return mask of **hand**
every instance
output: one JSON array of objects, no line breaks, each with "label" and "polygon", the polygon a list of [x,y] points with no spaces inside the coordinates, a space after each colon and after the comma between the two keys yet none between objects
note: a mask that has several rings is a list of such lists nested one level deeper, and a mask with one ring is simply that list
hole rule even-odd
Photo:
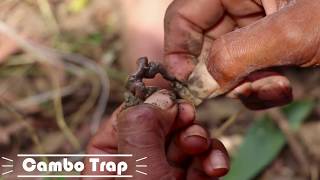
[{"label": "hand", "polygon": [[[146,172],[147,176],[136,173],[134,169],[128,169],[127,174],[133,174],[134,179],[144,180],[142,179],[180,179],[201,180],[214,179],[224,175],[229,171],[229,159],[226,150],[221,142],[216,139],[211,139],[207,132],[199,125],[195,124],[195,111],[193,106],[185,101],[180,100],[176,103],[171,98],[171,94],[165,90],[161,90],[146,99],[145,103],[124,110],[118,109],[92,139],[88,146],[87,152],[90,154],[109,154],[120,153],[133,154],[135,158],[145,157],[149,157],[142,163],[147,165],[147,168],[140,168],[139,170]],[[113,157],[105,157],[103,161],[112,161],[116,162],[120,160]],[[135,167],[135,159],[126,161],[130,167]],[[86,159],[86,168],[90,165]],[[90,173],[87,169],[85,173],[88,176]]]},{"label": "hand", "polygon": [[320,53],[319,49],[320,41],[320,4],[318,0],[187,0],[175,0],[169,7],[166,14],[165,23],[165,62],[169,71],[181,81],[186,83],[191,92],[197,92],[196,96],[201,99],[212,97],[229,92],[230,96],[240,98],[249,107],[253,109],[261,109],[284,104],[290,102],[292,98],[290,83],[285,77],[270,71],[256,71],[277,66],[292,66],[307,67],[320,65]]}]

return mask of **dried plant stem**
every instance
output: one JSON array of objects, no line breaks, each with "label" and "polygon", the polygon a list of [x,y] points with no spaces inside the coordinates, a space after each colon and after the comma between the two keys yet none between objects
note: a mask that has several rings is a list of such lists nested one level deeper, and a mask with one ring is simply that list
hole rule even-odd
[{"label": "dried plant stem", "polygon": [[213,134],[213,137],[217,138],[221,137],[228,127],[230,127],[236,120],[240,113],[240,111],[236,113],[235,113],[228,118],[222,125],[223,126],[221,126],[216,130],[215,131]]},{"label": "dried plant stem", "polygon": [[90,94],[86,101],[80,106],[78,111],[75,113],[71,115],[70,119],[71,129],[74,129],[79,125],[81,118],[82,117],[89,112],[91,108],[93,108],[97,99],[99,95],[100,85],[98,81],[93,77],[89,78],[89,79],[91,83],[92,81],[92,85]]},{"label": "dried plant stem", "polygon": [[[108,97],[109,99],[110,87],[110,82],[108,76],[103,68],[92,60],[89,59],[83,56],[82,56],[75,54],[70,54],[58,53],[58,55],[64,60],[70,63],[78,64],[89,69],[92,72],[96,73],[99,78],[101,86],[99,98],[97,102],[97,105],[94,111],[92,116],[91,133],[95,133],[98,129],[100,125],[100,123],[103,117],[107,105]],[[51,52],[53,53],[57,53],[56,51]]]},{"label": "dried plant stem", "polygon": [[62,63],[67,66],[73,64],[79,65],[91,71],[96,73],[99,77],[100,82],[101,86],[100,94],[95,111],[93,112],[91,128],[91,132],[94,133],[96,132],[100,124],[100,122],[104,114],[108,99],[109,95],[109,79],[104,69],[94,61],[86,57],[75,54],[70,54],[59,52],[53,49],[35,44],[31,42],[20,36],[17,32],[2,21],[0,21],[0,33],[4,34],[8,37],[16,42],[21,48],[35,57],[38,62],[46,64],[50,64],[53,68]]},{"label": "dried plant stem", "polygon": [[[40,140],[40,139],[35,130],[23,117],[23,116],[12,107],[8,105],[10,103],[4,102],[3,98],[2,100],[1,98],[0,103],[5,109],[11,113],[12,113],[13,117],[15,118],[17,122],[21,123],[26,124],[26,126],[28,133],[29,133],[32,140],[36,147],[38,153],[40,154],[44,154],[45,152],[44,148],[41,143]],[[46,162],[48,162],[48,160],[46,157],[42,157],[42,160]]]},{"label": "dried plant stem", "polygon": [[47,1],[49,0],[37,0],[37,3],[42,14],[47,21],[49,26],[50,26],[52,30],[53,28],[54,33],[57,34],[58,34],[60,30],[59,31],[59,27],[55,17],[54,16],[53,11],[52,13],[52,9],[49,2]]},{"label": "dried plant stem", "polygon": [[54,108],[56,112],[56,118],[57,124],[64,135],[71,144],[76,150],[79,150],[81,148],[78,140],[74,134],[72,132],[65,121],[62,105],[61,92],[59,80],[57,76],[53,76],[53,75],[51,72],[49,75],[53,84],[55,91],[53,91],[53,96]]},{"label": "dried plant stem", "polygon": [[49,76],[52,81],[55,90],[53,95],[54,95],[53,102],[54,100],[54,106],[56,111],[56,115],[57,123],[59,127],[63,133],[73,146],[76,150],[80,149],[80,145],[77,139],[72,133],[68,127],[64,119],[61,97],[60,80],[58,75],[54,71],[50,73],[50,70],[56,68],[63,67],[63,62],[61,58],[55,54],[50,53],[50,51],[43,47],[35,45],[21,37],[16,31],[7,26],[4,22],[0,21],[0,33],[4,33],[6,35],[10,38],[16,41],[16,43],[20,45],[24,50],[30,53],[35,56],[40,63],[45,66],[50,66],[50,68],[46,68],[49,70]]},{"label": "dried plant stem", "polygon": [[[40,104],[50,100],[53,99],[53,95],[55,90],[52,90],[45,92],[37,94],[37,95],[30,96],[20,100],[13,102],[12,101],[12,106],[17,109],[23,109],[33,105],[34,104]],[[69,85],[62,88],[61,87],[60,93],[61,91],[61,96],[64,97],[71,94],[80,87],[80,86],[83,82],[83,80],[79,80]],[[1,92],[0,94],[1,96]]]},{"label": "dried plant stem", "polygon": [[272,109],[268,111],[268,113],[273,121],[274,121],[283,133],[287,140],[289,146],[294,156],[299,163],[302,170],[304,174],[309,175],[310,175],[310,164],[308,163],[308,159],[302,145],[299,142],[296,135],[292,130],[288,121],[288,120],[279,109]]}]

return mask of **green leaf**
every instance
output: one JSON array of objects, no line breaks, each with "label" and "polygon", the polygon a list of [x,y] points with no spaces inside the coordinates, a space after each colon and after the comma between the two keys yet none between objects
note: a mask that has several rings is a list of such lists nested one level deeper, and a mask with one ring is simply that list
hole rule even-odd
[{"label": "green leaf", "polygon": [[[286,143],[285,137],[282,133],[269,117],[265,115],[262,119],[256,120],[249,130],[238,152],[231,162],[231,170],[229,174],[223,180],[247,180],[252,179],[272,161],[279,153]],[[297,130],[301,124],[306,118],[310,113],[314,105],[313,101],[308,101],[307,100],[293,103],[284,108],[283,109],[283,113],[288,119],[291,126],[293,130]]]}]

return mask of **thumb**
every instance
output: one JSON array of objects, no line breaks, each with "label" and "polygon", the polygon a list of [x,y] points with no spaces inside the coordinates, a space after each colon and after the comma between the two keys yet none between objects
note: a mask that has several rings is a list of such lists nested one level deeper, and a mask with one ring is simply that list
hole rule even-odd
[{"label": "thumb", "polygon": [[318,10],[320,7],[319,1],[310,0],[312,1],[294,1],[288,6],[275,13],[264,18],[256,23],[244,28],[239,29],[223,36],[215,41],[212,42],[211,47],[210,54],[206,60],[204,60],[209,72],[220,87],[219,93],[223,93],[230,90],[242,81],[247,76],[251,73],[258,70],[276,66],[289,66],[293,65],[302,67],[320,64],[319,43],[319,25],[320,14]]},{"label": "thumb", "polygon": [[[165,152],[165,143],[166,137],[169,132],[177,114],[177,105],[175,104],[171,94],[166,90],[162,90],[157,92],[148,98],[147,99],[144,104],[129,108],[124,111],[119,115],[117,127],[118,131],[118,147],[119,153],[132,154],[133,158],[128,162],[130,166],[127,172],[138,179],[159,179],[164,176],[172,176],[170,165],[167,162]],[[142,170],[149,175],[147,176],[135,173],[135,164],[143,164],[149,167]],[[136,162],[136,159],[147,158],[140,162]],[[155,169],[157,171],[149,171]],[[134,167],[131,170],[130,167]]]}]

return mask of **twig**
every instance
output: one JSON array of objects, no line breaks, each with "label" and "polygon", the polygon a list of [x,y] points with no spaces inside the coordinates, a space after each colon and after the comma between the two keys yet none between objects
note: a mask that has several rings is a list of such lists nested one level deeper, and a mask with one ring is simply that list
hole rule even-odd
[{"label": "twig", "polygon": [[[45,102],[53,98],[53,94],[54,94],[56,90],[51,90],[53,91],[49,91],[38,94],[33,96],[27,97],[21,100],[16,101],[11,103],[13,107],[14,107],[18,109],[22,109],[26,108],[35,103],[38,104],[44,103]],[[63,97],[67,96],[71,94],[76,90],[78,89],[82,82],[81,81],[77,81],[74,83],[65,87],[61,88],[61,96]]]},{"label": "twig", "polygon": [[[48,65],[51,67],[47,70],[54,69],[61,67],[62,62],[61,59],[53,55],[42,50],[43,48],[38,47],[30,42],[29,42],[23,38],[16,32],[1,21],[0,22],[0,31],[17,42],[22,48],[36,57],[38,61],[44,65]],[[80,146],[77,140],[68,127],[65,122],[64,119],[62,104],[61,99],[61,95],[59,81],[60,81],[57,76],[52,76],[53,73],[49,74],[49,75],[55,88],[53,101],[54,99],[54,106],[56,111],[56,115],[57,123],[59,127],[62,131],[63,133],[73,146],[76,149],[80,149]]]},{"label": "twig", "polygon": [[70,119],[71,129],[75,129],[78,125],[80,121],[81,117],[82,117],[87,113],[88,113],[91,108],[94,107],[96,101],[99,95],[100,84],[93,78],[92,77],[88,79],[91,80],[92,84],[91,91],[89,96],[85,102],[78,108],[79,110],[75,113],[71,115]]},{"label": "twig", "polygon": [[235,122],[241,112],[239,111],[236,113],[235,113],[228,118],[222,125],[223,126],[221,126],[216,130],[215,131],[213,134],[213,137],[217,138],[222,136],[223,134],[228,128],[229,127]]},{"label": "twig", "polygon": [[55,108],[56,114],[56,120],[59,127],[62,132],[75,149],[78,150],[80,149],[80,144],[78,140],[66,123],[65,121],[62,104],[61,93],[59,77],[55,76],[50,70],[48,74],[51,79],[51,81],[55,90],[53,94],[54,110]]},{"label": "twig", "polygon": [[[8,85],[10,80],[5,80],[5,82],[1,83],[5,85],[1,87],[0,90],[0,99],[2,98],[6,98],[2,96],[4,95],[2,94],[6,94],[5,93],[8,89],[10,85]],[[30,70],[30,68],[25,68],[27,69],[24,69],[22,73],[24,73]],[[22,80],[18,80],[18,82],[16,81],[14,82],[18,83]],[[11,72],[13,73],[17,72],[15,71]]]},{"label": "twig", "polygon": [[290,127],[288,120],[279,109],[272,109],[268,111],[268,114],[271,118],[277,125],[283,133],[287,140],[289,146],[294,156],[299,163],[301,168],[302,168],[303,173],[307,175],[310,175],[310,164],[308,163],[308,159],[304,150],[302,146],[299,142],[296,136]]},{"label": "twig", "polygon": [[80,65],[96,73],[99,77],[101,85],[100,96],[96,109],[93,113],[91,128],[91,132],[94,133],[96,132],[100,124],[100,122],[104,114],[108,99],[109,95],[109,79],[105,71],[97,64],[92,60],[83,56],[78,55],[74,54],[68,54],[59,52],[53,49],[48,48],[43,46],[37,45],[28,41],[19,35],[15,30],[11,28],[2,21],[0,21],[0,33],[4,34],[10,38],[16,41],[17,44],[24,50],[36,57],[39,62],[43,62],[51,65],[55,67],[64,59],[63,63],[67,64],[71,63]]},{"label": "twig", "polygon": [[50,26],[52,30],[53,29],[55,33],[59,33],[60,32],[58,24],[55,17],[54,16],[53,11],[52,13],[52,8],[50,6],[50,2],[49,4],[48,0],[37,0],[37,3],[42,14],[47,21],[49,26]]},{"label": "twig", "polygon": [[[29,133],[32,140],[36,146],[37,148],[38,153],[43,154],[45,153],[44,147],[42,145],[40,141],[40,139],[35,130],[19,113],[15,109],[8,105],[7,104],[9,103],[4,102],[3,98],[2,100],[1,98],[0,103],[7,111],[11,112],[14,117],[19,123],[23,123],[27,125],[26,126],[28,133]],[[42,159],[46,162],[48,162],[48,159],[46,157],[42,157]]]},{"label": "twig", "polygon": [[82,56],[75,54],[68,54],[60,53],[56,51],[52,50],[52,53],[56,53],[63,59],[68,62],[72,62],[73,63],[83,65],[81,66],[86,67],[97,74],[100,80],[101,87],[100,92],[100,94],[95,111],[93,112],[91,128],[91,133],[94,134],[97,130],[99,127],[104,114],[109,96],[110,90],[110,82],[108,77],[104,69],[102,68],[92,60],[83,56]]}]

